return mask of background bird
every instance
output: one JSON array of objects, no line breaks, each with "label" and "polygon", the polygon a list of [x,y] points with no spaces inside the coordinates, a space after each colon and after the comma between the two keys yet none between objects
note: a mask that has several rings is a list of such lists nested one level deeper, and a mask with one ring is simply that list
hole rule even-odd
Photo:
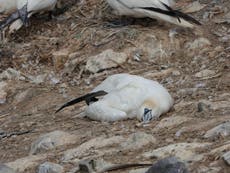
[{"label": "background bird", "polygon": [[172,9],[172,6],[175,4],[173,0],[107,0],[108,4],[113,8],[118,15],[131,16],[138,18],[142,18],[147,17],[151,18],[158,19],[171,23],[184,27],[194,28],[194,24],[199,25],[201,25],[201,23],[195,19],[188,15],[181,12],[177,10]]},{"label": "background bird", "polygon": [[[169,110],[173,104],[173,100],[168,92],[162,85],[155,81],[150,80],[139,76],[127,74],[116,74],[111,76],[106,79],[88,94],[73,100],[65,104],[55,112],[58,112],[64,108],[84,100],[89,104],[85,111],[86,116],[94,120],[105,121],[110,121],[108,122],[132,118],[137,118],[142,121],[147,122],[158,117]],[[98,96],[102,96],[100,99],[96,98]]]},{"label": "background bird", "polygon": [[[16,9],[14,13],[13,13],[0,24],[0,29],[4,28],[5,27],[10,24],[9,31],[10,33],[21,28],[24,25],[28,25],[28,18],[29,18],[34,14],[39,12],[48,11],[52,11],[57,3],[57,0],[15,0],[17,1],[14,3],[12,2],[11,6],[7,5],[5,5],[5,9],[7,6],[8,12],[10,8],[14,10],[13,5],[16,5]],[[5,4],[7,3],[4,1],[9,1],[7,0],[3,1],[3,0],[2,1],[4,5]]]}]

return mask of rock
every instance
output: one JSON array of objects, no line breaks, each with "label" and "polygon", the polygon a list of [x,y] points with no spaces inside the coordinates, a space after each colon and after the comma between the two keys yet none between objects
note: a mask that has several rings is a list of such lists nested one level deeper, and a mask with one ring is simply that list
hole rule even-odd
[{"label": "rock", "polygon": [[128,172],[130,173],[144,173],[149,169],[147,168],[138,168],[140,169],[135,169]]},{"label": "rock", "polygon": [[113,164],[109,162],[104,160],[105,159],[98,159],[94,160],[94,164],[93,162],[95,169],[98,171],[96,172],[101,172],[101,170],[104,170],[109,167],[113,165]]},{"label": "rock", "polygon": [[49,162],[44,162],[46,163],[41,164],[38,169],[38,173],[63,173],[64,171],[63,167],[61,165]]},{"label": "rock", "polygon": [[188,169],[186,167],[185,163],[184,163],[180,161],[175,157],[169,157],[158,161],[149,168],[146,173],[189,173]]},{"label": "rock", "polygon": [[94,155],[96,155],[96,150],[100,148],[107,147],[113,145],[118,144],[126,140],[121,136],[115,136],[108,138],[102,136],[90,140],[82,144],[76,148],[70,149],[64,152],[64,157],[63,155],[62,161],[67,162],[74,158],[81,158],[84,156],[88,156],[91,151],[94,150]]},{"label": "rock", "polygon": [[188,50],[192,50],[199,49],[199,50],[206,47],[211,45],[211,43],[208,39],[204,38],[201,37],[201,38],[196,39],[192,42],[190,42],[186,44],[185,43],[185,48],[190,49]]},{"label": "rock", "polygon": [[218,18],[219,19],[214,20],[216,24],[217,22],[219,24],[223,23],[230,24],[230,12],[228,12],[228,13],[221,18],[222,19]]},{"label": "rock", "polygon": [[13,169],[5,165],[0,163],[0,173],[16,173]]},{"label": "rock", "polygon": [[[170,40],[168,39],[167,38],[168,33],[161,32],[163,33],[160,34],[164,35],[164,40],[160,39],[159,39],[157,35],[149,34],[143,34],[141,40],[137,40],[136,44],[135,44],[139,49],[143,51],[143,52],[146,56],[148,58],[151,60],[155,60],[159,58],[164,58],[169,56],[171,52],[172,45],[170,45]],[[173,46],[176,46],[178,44],[173,44]]]},{"label": "rock", "polygon": [[6,165],[10,167],[19,172],[23,172],[27,169],[33,168],[37,166],[38,166],[40,161],[45,159],[46,157],[46,156],[44,153],[43,155],[29,156],[15,160],[16,161],[6,163]]},{"label": "rock", "polygon": [[230,151],[229,151],[225,153],[222,157],[224,160],[228,165],[229,167],[230,165]]},{"label": "rock", "polygon": [[6,102],[7,98],[7,93],[6,89],[8,84],[6,82],[2,81],[1,83],[0,81],[0,104],[4,104]]},{"label": "rock", "polygon": [[173,155],[178,158],[187,162],[194,161],[199,161],[203,158],[203,154],[198,154],[194,151],[199,148],[203,148],[210,145],[210,143],[175,143],[177,144],[173,144],[163,147],[159,148],[149,152],[144,153],[143,156],[147,158],[163,158],[168,156]]},{"label": "rock", "polygon": [[220,167],[212,167],[208,166],[210,167],[203,166],[199,166],[196,171],[196,173],[221,173],[219,172],[223,169]]},{"label": "rock", "polygon": [[186,13],[193,13],[199,11],[205,7],[207,5],[201,5],[199,1],[194,1],[196,2],[193,2],[187,6],[185,10],[183,11]]},{"label": "rock", "polygon": [[40,152],[49,150],[57,147],[63,145],[68,144],[75,143],[77,138],[76,137],[76,136],[70,134],[62,131],[56,130],[58,131],[55,131],[42,135],[34,142],[32,144],[30,153],[32,154],[36,154]]},{"label": "rock", "polygon": [[61,49],[63,50],[56,51],[52,53],[52,57],[53,63],[55,67],[57,70],[63,68],[63,67],[69,56],[69,54],[70,54],[68,49]]},{"label": "rock", "polygon": [[86,70],[87,70],[93,73],[96,73],[103,70],[115,67],[117,67],[127,61],[127,55],[124,53],[119,53],[115,52],[111,49],[108,49],[95,56],[89,57],[87,62],[86,65]]},{"label": "rock", "polygon": [[230,151],[230,143],[229,142],[226,144],[221,146],[210,151],[209,155],[215,155],[222,156],[226,151]]},{"label": "rock", "polygon": [[27,89],[18,93],[14,98],[14,103],[17,104],[21,102],[25,102],[28,101],[34,97],[38,96],[39,94],[43,92],[43,91],[37,88],[30,88],[28,89]]},{"label": "rock", "polygon": [[145,132],[138,132],[136,133],[131,134],[125,142],[121,143],[121,147],[126,150],[127,150],[131,149],[129,150],[137,149],[141,148],[151,143],[155,143],[156,141],[156,140],[152,135],[144,133]]},{"label": "rock", "polygon": [[206,107],[210,108],[208,109],[217,110],[222,110],[220,109],[224,110],[223,109],[227,111],[228,110],[229,110],[230,101],[219,101],[213,102],[206,100],[200,100],[198,103],[202,104],[201,103],[206,105]]},{"label": "rock", "polygon": [[226,122],[224,123],[219,125],[213,128],[206,132],[207,133],[203,136],[206,138],[214,138],[220,136],[225,137],[230,135],[230,122]]},{"label": "rock", "polygon": [[203,70],[195,74],[195,77],[198,78],[205,78],[210,77],[216,75],[216,72],[212,70],[204,69],[206,70]]},{"label": "rock", "polygon": [[112,166],[113,164],[106,161],[102,159],[95,159],[97,160],[89,159],[84,159],[86,160],[81,160],[79,163],[79,169],[81,173],[81,171],[84,172],[92,173],[99,172],[106,172],[107,168]]},{"label": "rock", "polygon": [[183,123],[191,120],[192,119],[188,117],[178,116],[173,116],[165,118],[164,118],[155,126],[154,131],[157,131],[164,128],[168,128],[172,127],[177,126]]},{"label": "rock", "polygon": [[197,88],[184,88],[177,91],[177,93],[183,97],[185,97],[189,95],[192,95],[197,92]]},{"label": "rock", "polygon": [[12,68],[9,68],[7,69],[0,74],[0,80],[25,80],[25,77],[21,75],[21,72],[16,70]]},{"label": "rock", "polygon": [[44,83],[47,77],[47,74],[40,74],[42,75],[34,76],[28,76],[28,78],[29,78],[31,83],[38,84]]}]

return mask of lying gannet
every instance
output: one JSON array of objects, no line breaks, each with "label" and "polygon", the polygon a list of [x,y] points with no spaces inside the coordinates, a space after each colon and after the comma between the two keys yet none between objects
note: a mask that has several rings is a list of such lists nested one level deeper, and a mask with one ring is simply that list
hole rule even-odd
[{"label": "lying gannet", "polygon": [[[111,122],[114,121],[137,117],[140,120],[147,122],[158,117],[169,110],[173,104],[173,100],[168,92],[162,85],[155,81],[150,80],[139,76],[127,74],[116,74],[111,76],[106,79],[88,94],[68,102],[59,108],[56,112],[58,112],[64,108],[84,100],[87,102],[88,106],[85,111],[86,116],[94,120],[105,121]],[[99,99],[95,97],[103,96]]]},{"label": "lying gannet", "polygon": [[[28,18],[32,16],[34,14],[39,12],[48,11],[52,11],[54,8],[57,2],[57,0],[16,0],[16,9],[14,13],[13,13],[5,20],[0,24],[0,29],[1,29],[5,27],[10,24],[11,24],[9,28],[10,28],[9,31],[10,33],[21,28],[24,25],[28,25]],[[8,1],[10,0],[6,0],[3,2]]]},{"label": "lying gannet", "polygon": [[180,26],[192,28],[195,26],[192,24],[201,25],[200,22],[188,15],[181,12],[177,10],[172,9],[172,7],[175,3],[174,4],[174,0],[107,0],[108,4],[114,9],[117,15],[132,16],[138,18],[142,18],[146,17],[158,19],[172,23]]}]

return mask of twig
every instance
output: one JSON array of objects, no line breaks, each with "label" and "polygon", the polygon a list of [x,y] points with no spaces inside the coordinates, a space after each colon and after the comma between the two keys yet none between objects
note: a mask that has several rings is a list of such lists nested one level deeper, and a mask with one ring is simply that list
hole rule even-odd
[{"label": "twig", "polygon": [[4,133],[0,135],[0,139],[7,138],[9,138],[16,135],[17,136],[27,134],[33,131],[31,130],[25,130],[27,131],[15,132],[10,132],[8,133],[4,132]]}]

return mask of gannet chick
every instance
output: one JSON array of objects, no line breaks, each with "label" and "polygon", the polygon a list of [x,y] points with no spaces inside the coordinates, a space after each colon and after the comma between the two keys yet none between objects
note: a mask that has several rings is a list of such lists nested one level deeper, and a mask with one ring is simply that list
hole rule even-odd
[{"label": "gannet chick", "polygon": [[172,7],[175,3],[174,4],[174,0],[107,0],[108,4],[114,9],[117,15],[132,16],[132,17],[141,18],[147,17],[151,18],[158,19],[171,23],[184,27],[192,28],[195,26],[192,24],[201,25],[201,23],[195,19],[188,15],[181,12],[177,10],[172,9]]},{"label": "gannet chick", "polygon": [[[144,77],[122,73],[124,74],[116,74],[109,77],[91,91],[91,93],[73,100],[65,104],[59,109],[55,112],[58,112],[64,108],[84,100],[89,104],[85,111],[86,116],[94,120],[111,122],[131,118],[136,118],[141,121],[148,122],[152,119],[158,118],[162,114],[168,111],[172,107],[173,103],[173,99],[165,88],[160,84],[158,82],[143,78]],[[99,96],[103,96],[100,98],[95,98]]]},{"label": "gannet chick", "polygon": [[48,11],[52,11],[54,8],[57,2],[57,0],[17,0],[16,4],[17,10],[9,16],[6,20],[1,23],[0,28],[0,29],[3,28],[9,24],[11,24],[9,28],[10,28],[9,31],[11,33],[16,30],[20,29],[23,25],[28,25],[28,18],[29,18],[34,14],[39,12]]}]

